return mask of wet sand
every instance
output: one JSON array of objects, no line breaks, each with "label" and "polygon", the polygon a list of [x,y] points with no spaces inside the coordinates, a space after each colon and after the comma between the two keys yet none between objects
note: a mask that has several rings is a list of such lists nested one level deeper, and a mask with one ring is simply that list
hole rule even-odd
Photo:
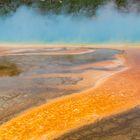
[{"label": "wet sand", "polygon": [[[95,81],[94,88],[80,92],[81,93],[71,95],[57,99],[39,107],[26,112],[26,113],[6,123],[0,127],[0,138],[8,140],[15,139],[21,140],[24,139],[52,139],[61,135],[62,134],[66,133],[71,130],[85,125],[90,124],[104,117],[123,112],[132,108],[140,104],[140,97],[139,93],[140,89],[139,81],[140,77],[139,59],[139,55],[140,49],[126,50],[125,55],[120,53],[115,62],[119,62],[115,68],[111,66],[109,70],[102,67],[104,63],[103,61],[107,61],[107,65],[110,61],[115,59],[105,59],[104,58],[97,62],[95,66],[100,66],[100,61],[101,61],[101,66],[99,70],[99,67],[94,71],[90,71],[89,74],[90,76],[95,71],[95,76],[100,70],[106,72],[98,77]],[[82,68],[85,68],[86,62],[82,62]],[[95,56],[97,49],[92,57],[97,56],[103,56],[101,55]],[[110,54],[112,51],[103,55],[104,56]],[[124,65],[124,57],[126,61]],[[68,137],[64,137],[64,139],[68,139]],[[90,59],[87,60],[90,62]],[[93,67],[93,64],[90,65]],[[88,79],[91,82],[86,82],[88,83],[92,82]],[[120,62],[121,57],[121,64]],[[105,52],[105,50],[102,51]]]}]

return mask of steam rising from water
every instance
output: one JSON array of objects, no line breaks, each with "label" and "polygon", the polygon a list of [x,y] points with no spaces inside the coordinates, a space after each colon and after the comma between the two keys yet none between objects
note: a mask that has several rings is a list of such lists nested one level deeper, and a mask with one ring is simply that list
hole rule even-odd
[{"label": "steam rising from water", "polygon": [[105,6],[104,8],[100,8],[97,12],[97,15],[93,17],[89,17],[81,16],[74,17],[70,15],[63,15],[65,14],[58,15],[54,15],[50,14],[46,15],[42,15],[38,12],[30,8],[24,7],[20,7],[17,12],[11,15],[4,17],[0,17],[0,42],[17,42],[19,43],[24,42],[28,42],[33,43],[31,42],[52,43],[97,43],[120,42],[140,42],[140,16],[135,13],[121,13],[116,10],[111,6]]}]

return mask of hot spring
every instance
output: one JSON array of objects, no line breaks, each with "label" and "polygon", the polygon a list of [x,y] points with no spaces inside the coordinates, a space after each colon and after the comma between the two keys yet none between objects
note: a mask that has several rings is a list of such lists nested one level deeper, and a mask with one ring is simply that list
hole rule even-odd
[{"label": "hot spring", "polygon": [[140,21],[140,15],[134,12],[127,13],[121,12],[115,9],[113,5],[107,5],[98,9],[95,16],[89,17],[84,16],[80,15],[76,16],[61,14],[57,15],[53,14],[42,15],[38,12],[35,9],[23,6],[18,8],[16,12],[8,15],[0,17],[0,42],[5,43],[9,42],[16,43],[114,43],[118,42],[137,43],[140,41],[140,27],[139,29]]}]

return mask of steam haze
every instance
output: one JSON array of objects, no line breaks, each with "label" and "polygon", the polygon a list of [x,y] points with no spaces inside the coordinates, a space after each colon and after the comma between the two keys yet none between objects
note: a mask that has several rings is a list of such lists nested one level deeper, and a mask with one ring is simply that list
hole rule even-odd
[{"label": "steam haze", "polygon": [[113,5],[107,5],[97,10],[96,16],[90,17],[82,16],[75,16],[62,14],[60,15],[56,15],[52,14],[42,15],[38,12],[33,9],[34,8],[21,7],[14,13],[10,15],[4,17],[0,17],[0,42],[6,42],[27,43],[31,43],[35,42],[40,43],[97,43],[120,42],[140,42],[140,16],[134,12],[128,13],[122,13],[115,9]]}]

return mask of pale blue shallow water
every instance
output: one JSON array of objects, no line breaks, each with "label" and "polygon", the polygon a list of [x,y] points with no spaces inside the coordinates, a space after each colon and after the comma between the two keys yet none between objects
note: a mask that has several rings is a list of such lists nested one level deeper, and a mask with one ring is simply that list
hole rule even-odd
[{"label": "pale blue shallow water", "polygon": [[10,15],[5,17],[0,17],[0,42],[26,43],[82,43],[96,43],[129,42],[140,42],[140,15],[133,13],[121,13],[113,8],[112,6],[108,6],[99,9],[96,16],[88,18],[83,16],[74,17],[66,15],[55,15],[49,14],[44,16],[33,10],[26,7],[22,7],[18,9],[16,13]]}]

